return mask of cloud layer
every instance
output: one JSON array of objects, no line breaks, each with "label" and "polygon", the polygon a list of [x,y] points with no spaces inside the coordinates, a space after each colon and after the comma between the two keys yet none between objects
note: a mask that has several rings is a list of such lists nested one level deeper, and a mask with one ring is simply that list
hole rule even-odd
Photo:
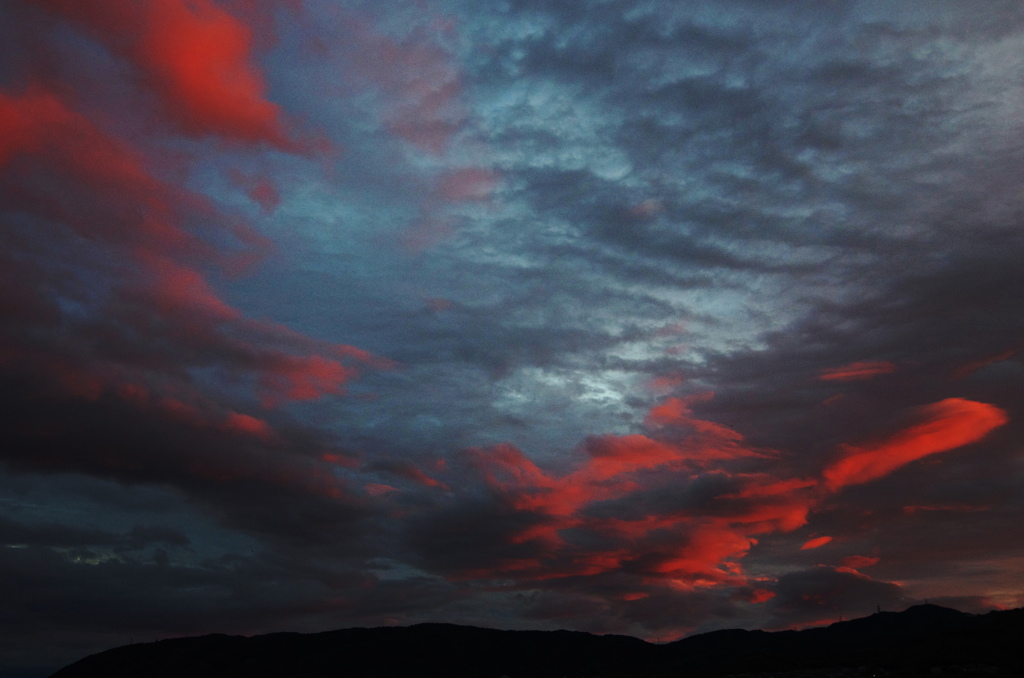
[{"label": "cloud layer", "polygon": [[0,10],[0,409],[0,598],[6,601],[0,668],[26,678],[131,638],[444,621],[513,628],[569,628],[663,639],[723,627],[782,628],[821,623],[923,600],[974,610],[1019,605],[1021,473],[1021,160],[1024,11],[1005,3],[979,12],[950,1],[898,9],[869,2],[552,2],[461,3],[191,0],[91,3],[18,0]]}]

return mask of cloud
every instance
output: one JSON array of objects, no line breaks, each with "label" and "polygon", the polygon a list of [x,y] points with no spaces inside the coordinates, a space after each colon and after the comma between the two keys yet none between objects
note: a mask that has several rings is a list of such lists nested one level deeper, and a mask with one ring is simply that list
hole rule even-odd
[{"label": "cloud", "polygon": [[[335,473],[333,465],[313,458],[311,453],[328,445],[328,441],[296,440],[296,436],[267,436],[262,426],[232,426],[232,414],[222,419],[175,401],[127,402],[112,393],[87,401],[68,394],[55,397],[30,397],[26,384],[17,389],[8,381],[2,396],[4,406],[20,423],[4,430],[5,459],[15,470],[48,473],[82,473],[127,483],[140,483],[173,487],[196,499],[236,528],[275,539],[299,543],[329,543],[340,534],[355,534],[360,516],[365,512],[356,496]],[[300,516],[302,525],[292,523]]]},{"label": "cloud", "polygon": [[142,550],[151,545],[160,544],[172,547],[187,548],[190,543],[188,537],[179,531],[169,527],[134,525],[128,533],[120,535],[101,530],[74,528],[57,523],[26,525],[5,518],[0,520],[0,541],[10,549],[12,544],[17,548],[27,548],[33,546],[42,546],[56,548],[108,547],[120,552],[132,552]]},{"label": "cloud", "polygon": [[488,205],[501,180],[499,169],[489,160],[487,148],[471,131],[464,81],[465,74],[456,53],[459,40],[459,21],[440,11],[417,11],[415,21],[398,27],[379,14],[354,7],[332,7],[319,9],[329,19],[332,33],[323,36],[317,57],[334,63],[338,71],[337,77],[324,79],[321,85],[340,96],[357,101],[356,110],[375,138],[405,170],[396,173],[393,167],[387,168],[389,182],[399,181],[407,196],[403,226],[395,243],[413,255],[421,254],[453,238],[477,207]]},{"label": "cloud", "polygon": [[[42,369],[67,388],[92,393],[124,384],[148,389],[142,373],[154,368],[181,379],[188,366],[222,360],[256,376],[267,400],[313,398],[342,391],[342,385],[358,373],[343,360],[387,364],[358,349],[319,342],[271,322],[250,320],[222,300],[199,266],[222,267],[227,262],[198,234],[186,227],[189,220],[199,216],[223,220],[226,232],[240,234],[243,246],[255,241],[198,195],[181,192],[151,175],[143,153],[102,130],[52,92],[39,87],[16,95],[2,95],[3,124],[19,141],[6,149],[4,171],[9,180],[5,194],[26,213],[48,225],[32,230],[19,224],[9,236],[10,249],[36,265],[30,272],[37,278],[19,280],[19,285],[48,289],[50,309],[73,298],[83,312],[58,319],[52,315],[39,327],[32,323],[7,328],[7,350]],[[64,333],[66,347],[70,336],[88,344],[102,337],[109,353],[89,356],[90,365],[72,353],[48,355],[39,342],[24,345],[33,329]],[[74,279],[91,281],[89,292],[84,295],[70,284]],[[80,247],[78,259],[70,258],[69,248]]]},{"label": "cloud", "polygon": [[[742,565],[762,541],[799,530],[844,487],[873,481],[924,455],[893,454],[892,450],[943,451],[968,444],[1006,421],[1004,412],[985,404],[955,398],[918,409],[916,415],[926,423],[912,424],[878,444],[875,452],[849,453],[849,444],[839,448],[848,455],[826,467],[820,477],[784,477],[770,471],[773,456],[750,448],[736,432],[716,426],[705,426],[674,398],[651,412],[667,411],[690,425],[669,439],[657,440],[639,435],[589,437],[577,450],[576,468],[559,476],[544,470],[511,444],[473,450],[469,459],[489,486],[487,534],[467,525],[457,509],[427,515],[416,534],[469,533],[478,545],[471,558],[464,548],[453,548],[449,540],[414,541],[427,566],[461,580],[512,580],[519,587],[557,588],[561,580],[577,582],[581,590],[599,586],[610,577],[623,575],[634,584],[623,586],[622,596],[649,591],[653,587],[694,592],[720,588],[740,592],[766,589]],[[861,585],[857,568],[876,564],[880,559],[860,556],[845,559],[839,578]],[[854,463],[858,453],[887,459],[869,473],[847,473],[837,482],[839,471]],[[835,540],[830,534],[793,543],[791,552],[817,549]],[[753,593],[740,599],[757,604],[771,596]],[[743,454],[720,455],[722,441]],[[764,468],[760,473],[740,470],[752,463]],[[466,566],[453,553],[465,553]],[[472,513],[482,514],[479,503]]]},{"label": "cloud", "polygon": [[843,457],[830,465],[822,473],[828,488],[835,490],[847,485],[866,482],[885,475],[910,462],[935,453],[947,451],[979,440],[992,430],[1008,422],[1007,414],[994,406],[957,398],[951,398],[920,408],[918,413],[922,423],[911,426],[888,439],[867,447],[848,447]]},{"label": "cloud", "polygon": [[381,114],[389,130],[421,150],[437,155],[443,154],[461,125],[465,112],[459,96],[462,88],[461,77],[457,64],[443,46],[444,38],[454,31],[452,20],[436,14],[431,15],[432,33],[427,33],[426,26],[415,29],[403,39],[392,38],[377,28],[366,18],[352,14],[344,18],[350,39],[358,46],[351,55],[356,73],[370,86],[379,90],[384,98]]},{"label": "cloud", "polygon": [[877,557],[863,556],[856,555],[854,556],[848,556],[842,560],[842,566],[852,569],[856,569],[868,567],[875,565],[881,560]]},{"label": "cloud", "polygon": [[158,96],[168,115],[185,133],[219,136],[247,143],[266,142],[281,148],[293,150],[298,147],[286,130],[281,107],[267,99],[265,78],[254,62],[252,30],[248,25],[210,0],[159,0],[141,5],[119,0],[88,6],[66,0],[34,0],[36,4],[82,27],[115,53],[129,60],[138,70],[138,78]]},{"label": "cloud", "polygon": [[[77,655],[123,642],[134,627],[160,633],[300,629],[442,620],[505,627],[567,627],[668,640],[695,630],[808,624],[942,596],[974,606],[1014,604],[1022,552],[1012,538],[1021,514],[1019,318],[1024,311],[1019,220],[1021,7],[875,10],[870,4],[514,1],[500,5],[365,3],[159,0],[148,5],[19,0],[0,9],[0,176],[0,409],[5,412],[0,527],[26,547],[1,550],[11,582],[61,594],[35,607],[23,589],[10,598],[34,630],[3,646],[8,657],[43,637]],[[80,612],[107,596],[111,610],[96,632]],[[109,587],[131,583],[139,608]]]},{"label": "cloud", "polygon": [[895,371],[897,367],[891,363],[883,361],[862,361],[839,367],[823,370],[819,375],[818,379],[824,381],[853,381],[869,379]]},{"label": "cloud", "polygon": [[[648,514],[633,520],[599,516],[589,510],[628,497],[644,487],[642,473],[660,469],[661,476],[678,480],[687,476],[679,473],[701,457],[702,448],[688,449],[685,445],[659,442],[640,435],[589,438],[582,447],[587,455],[578,469],[559,477],[544,472],[518,449],[507,445],[474,451],[472,459],[495,494],[496,505],[523,517],[525,521],[502,539],[532,553],[533,557],[496,558],[490,568],[474,569],[473,577],[511,576],[528,580],[544,580],[552,577],[587,576],[623,570],[658,577],[716,581],[727,575],[730,568],[720,569],[725,562],[745,554],[752,542],[731,528],[733,520],[672,515]],[[765,512],[749,520],[772,520],[771,511]]]},{"label": "cloud", "polygon": [[821,536],[808,540],[801,548],[801,550],[815,549],[823,546],[832,541],[832,536]]},{"label": "cloud", "polygon": [[249,176],[238,169],[230,173],[231,181],[245,190],[248,197],[259,206],[264,213],[271,214],[277,209],[281,201],[281,193],[270,177]]},{"label": "cloud", "polygon": [[840,615],[852,617],[867,616],[879,608],[889,611],[901,610],[913,602],[898,584],[876,580],[854,571],[821,566],[810,569],[788,573],[780,577],[775,586],[776,595],[765,604],[773,617],[773,629],[834,621]]},{"label": "cloud", "polygon": [[[389,368],[394,363],[353,346],[318,339],[264,317],[255,319],[226,299],[225,288],[275,249],[273,242],[222,202],[182,180],[207,162],[200,151],[185,148],[172,158],[160,144],[181,134],[215,138],[257,150],[269,144],[281,150],[299,150],[278,106],[267,100],[263,75],[253,58],[251,28],[216,4],[163,1],[144,6],[119,3],[87,8],[72,3],[44,2],[32,5],[59,14],[134,66],[131,87],[120,104],[136,104],[139,97],[153,96],[162,106],[158,112],[123,109],[124,124],[116,124],[109,90],[79,91],[46,72],[25,74],[26,85],[0,87],[0,163],[4,252],[0,257],[12,293],[3,304],[5,320],[0,336],[0,397],[19,422],[4,430],[4,459],[17,473],[83,474],[130,483],[171,487],[196,501],[225,524],[287,547],[330,545],[339,553],[352,549],[363,529],[364,499],[324,456],[346,456],[332,437],[269,409],[343,393],[365,368]],[[57,63],[84,48],[81,41],[54,46],[47,35],[37,48]],[[280,199],[259,182],[241,187],[272,208]],[[224,167],[225,185],[247,183],[257,172]],[[154,138],[139,137],[135,124],[143,117]]]},{"label": "cloud", "polygon": [[[425,472],[413,463],[407,461],[382,459],[371,463],[367,469],[383,473],[412,481],[422,486],[450,490],[450,487]],[[434,464],[443,470],[444,463]],[[445,462],[442,458],[439,462]]]},{"label": "cloud", "polygon": [[[283,624],[311,631],[330,624],[343,609],[354,615],[369,614],[375,603],[386,611],[400,601],[404,609],[443,602],[447,593],[444,586],[435,582],[377,583],[372,575],[336,567],[329,575],[310,568],[300,573],[295,565],[266,554],[233,553],[219,559],[183,560],[183,547],[168,534],[147,535],[144,527],[125,535],[108,535],[115,545],[104,545],[100,535],[81,534],[75,545],[64,546],[47,527],[21,527],[24,546],[0,548],[0,592],[8,603],[27,611],[0,642],[5,668],[13,666],[12,659],[24,666],[47,667],[51,662],[72,663],[95,646],[112,646],[229,628],[250,633],[271,632]],[[32,639],[41,635],[51,639],[46,650],[37,649]],[[122,549],[116,541],[138,541],[141,535],[148,543]],[[345,601],[337,595],[339,589],[355,595]],[[271,580],[283,587],[274,591],[266,586]],[[77,629],[88,625],[87,633]]]},{"label": "cloud", "polygon": [[975,360],[966,363],[957,368],[955,375],[960,378],[964,378],[972,374],[983,367],[1008,360],[1017,354],[1017,349],[1013,349]]}]

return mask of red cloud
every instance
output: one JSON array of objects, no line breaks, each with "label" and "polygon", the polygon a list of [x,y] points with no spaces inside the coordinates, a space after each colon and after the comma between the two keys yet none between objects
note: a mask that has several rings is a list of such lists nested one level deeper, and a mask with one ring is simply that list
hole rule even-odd
[{"label": "red cloud", "polygon": [[[695,403],[709,400],[714,395],[709,392],[689,396],[684,398],[676,397],[669,398],[651,409],[647,417],[646,424],[655,426],[664,425],[685,425],[697,421],[692,416],[691,406]],[[712,422],[702,422],[708,425]]]},{"label": "red cloud", "polygon": [[[152,251],[157,249],[176,254],[209,254],[209,250],[196,238],[176,225],[175,203],[184,197],[177,191],[153,178],[146,169],[143,155],[123,142],[110,136],[71,107],[65,100],[46,88],[35,86],[20,94],[12,95],[0,92],[0,140],[0,170],[13,175],[8,180],[12,205],[46,218],[62,222],[84,237]],[[30,183],[23,172],[42,172],[49,181]]]},{"label": "red cloud", "polygon": [[745,534],[762,534],[781,531],[786,532],[795,530],[806,524],[808,514],[815,503],[813,497],[808,493],[796,493],[786,496],[762,498],[749,504],[745,509],[730,516],[731,524],[742,526]]},{"label": "red cloud", "polygon": [[[694,418],[683,399],[670,399],[653,418],[687,426],[689,433],[670,442],[637,435],[589,437],[580,450],[587,453],[576,470],[558,477],[547,473],[516,448],[508,444],[474,452],[474,459],[490,486],[510,509],[531,519],[507,537],[508,544],[531,549],[537,556],[504,558],[488,570],[475,570],[471,576],[510,576],[523,581],[589,576],[609,572],[628,572],[678,589],[748,585],[739,563],[756,543],[758,535],[793,531],[807,524],[808,514],[830,494],[845,485],[875,479],[919,457],[971,443],[1007,419],[1001,410],[990,405],[953,398],[920,409],[923,421],[871,447],[843,449],[853,452],[826,469],[822,478],[779,478],[766,474],[727,473],[722,465],[765,455],[748,447],[736,432]],[[701,477],[708,460],[714,460],[716,476],[728,479],[732,489],[696,504],[652,506],[641,515],[626,519],[593,512],[605,502],[634,497],[640,502],[653,483],[679,483],[681,488]],[[818,548],[832,541],[831,535],[806,540],[802,549]],[[844,567],[867,566],[878,561],[865,558],[844,563]]]},{"label": "red cloud", "polygon": [[365,84],[377,90],[381,96],[383,121],[389,130],[421,150],[434,155],[443,155],[465,114],[459,98],[462,89],[461,74],[453,58],[437,41],[437,32],[419,30],[401,41],[393,39],[374,28],[368,21],[350,14],[343,20],[348,29],[347,40],[356,47],[353,51],[354,71],[365,80]]},{"label": "red cloud", "polygon": [[464,167],[447,170],[440,173],[422,205],[422,214],[400,237],[401,244],[408,250],[415,253],[428,249],[449,238],[456,232],[461,220],[456,211],[460,204],[487,201],[498,182],[498,175],[491,169],[479,167]]},{"label": "red cloud", "polygon": [[879,562],[881,558],[855,555],[853,556],[848,556],[842,560],[842,566],[853,570],[873,566]]},{"label": "red cloud", "polygon": [[[445,43],[455,29],[455,24],[444,17],[426,14],[420,26],[398,39],[377,28],[369,18],[335,8],[335,15],[344,32],[345,67],[358,90],[373,95],[382,128],[405,143],[405,148],[415,154],[428,154],[445,160],[444,164],[422,190],[420,213],[397,241],[409,251],[418,253],[448,239],[457,231],[463,218],[459,208],[467,203],[483,203],[489,199],[501,178],[493,168],[465,161],[482,153],[466,144],[456,144],[458,134],[465,125],[467,115],[462,99],[463,88],[461,67]],[[339,87],[335,82],[325,82],[326,87]]]},{"label": "red cloud", "polygon": [[654,393],[663,395],[682,385],[685,381],[683,375],[665,375],[652,378],[648,384],[649,390]]},{"label": "red cloud", "polygon": [[702,447],[701,456],[706,459],[711,458],[739,456],[750,454],[749,450],[742,448],[743,435],[717,423],[693,417],[691,407],[693,403],[706,401],[713,397],[713,393],[707,392],[683,398],[675,397],[666,399],[663,403],[651,409],[645,421],[650,426],[686,426],[703,435],[706,442],[714,440],[714,444],[710,445],[706,444]]},{"label": "red cloud", "polygon": [[829,489],[835,490],[848,485],[862,483],[879,478],[912,461],[933,454],[950,450],[979,440],[993,429],[1006,423],[1008,419],[1006,413],[991,405],[958,398],[950,398],[920,409],[919,414],[923,421],[880,442],[866,447],[845,446],[845,456],[824,469],[823,477]]},{"label": "red cloud", "polygon": [[756,541],[721,521],[712,521],[703,525],[698,524],[687,531],[685,543],[673,549],[650,568],[651,573],[661,575],[674,580],[678,585],[702,587],[712,586],[724,583],[735,584],[742,582],[741,573],[735,560],[745,556]]},{"label": "red cloud", "polygon": [[40,5],[85,28],[114,52],[130,60],[139,70],[143,83],[157,95],[167,111],[184,131],[195,134],[212,134],[251,143],[261,140],[282,148],[297,149],[284,130],[280,107],[267,99],[265,82],[261,72],[254,64],[252,51],[253,35],[249,26],[210,0],[149,0],[145,2],[121,0],[87,3],[74,0],[34,0]]},{"label": "red cloud", "polygon": [[585,448],[591,459],[589,464],[578,473],[578,477],[596,480],[604,480],[615,477],[627,472],[658,467],[687,458],[686,453],[678,447],[657,441],[642,435],[635,434],[621,436],[609,435],[592,437],[587,440]]},{"label": "red cloud", "polygon": [[293,400],[312,400],[328,394],[343,394],[343,384],[358,374],[356,370],[337,361],[317,355],[305,356],[292,356],[282,355],[270,361],[261,382],[265,389],[264,405],[273,406],[282,398]]},{"label": "red cloud", "polygon": [[240,433],[264,439],[270,439],[274,435],[273,430],[268,423],[260,419],[242,413],[230,412],[223,425],[226,430]]},{"label": "red cloud", "polygon": [[752,586],[740,586],[733,591],[729,596],[730,600],[754,604],[761,604],[776,597],[777,594],[769,590]]},{"label": "red cloud", "polygon": [[13,155],[21,153],[36,153],[42,151],[49,139],[48,132],[56,127],[64,126],[75,116],[66,109],[58,97],[49,92],[36,88],[19,97],[0,93],[0,144],[0,167],[7,165]]},{"label": "red cloud", "polygon": [[418,468],[413,467],[408,470],[408,477],[421,485],[428,487],[433,487],[446,490],[450,489],[449,486],[428,475]]},{"label": "red cloud", "polygon": [[355,467],[358,463],[356,459],[349,456],[336,453],[322,453],[319,457],[321,460],[330,464],[346,467]]},{"label": "red cloud", "polygon": [[151,460],[136,459],[133,447],[112,445],[108,449],[56,450],[22,463],[176,483],[215,496],[214,484],[244,481],[282,492],[311,495],[333,503],[344,498],[343,488],[326,461],[294,453],[293,444],[282,440],[266,421],[240,411],[238,393],[261,389],[265,404],[308,399],[342,392],[361,366],[389,364],[358,348],[319,341],[269,321],[251,319],[223,299],[208,276],[231,272],[236,258],[211,244],[229,242],[247,257],[258,256],[266,241],[202,197],[160,179],[162,168],[146,150],[112,134],[76,108],[72,95],[37,85],[20,93],[0,92],[0,196],[6,210],[17,210],[19,219],[5,220],[0,270],[5,289],[4,322],[0,330],[0,366],[8,376],[62,402],[88,400],[95,411],[129,408],[159,437],[171,431],[190,442],[174,453],[154,452]]},{"label": "red cloud", "polygon": [[[756,540],[751,536],[772,531],[795,529],[805,524],[812,497],[802,490],[815,484],[804,481],[776,487],[759,477],[735,478],[747,489],[763,485],[762,490],[722,497],[720,508],[649,513],[643,517],[626,520],[588,515],[588,508],[598,503],[625,497],[643,489],[651,471],[682,480],[695,478],[693,471],[712,463],[761,455],[745,446],[739,433],[690,416],[686,408],[673,407],[692,432],[680,440],[662,441],[639,435],[589,437],[581,449],[588,454],[578,469],[561,477],[550,476],[512,445],[501,445],[485,450],[475,450],[474,456],[489,485],[516,511],[542,518],[508,537],[511,544],[541,544],[546,557],[505,560],[490,573],[513,573],[517,578],[537,580],[573,576],[589,576],[625,568],[676,587],[689,588],[743,582],[742,573],[736,561],[744,557]],[[566,538],[570,531],[607,542],[607,549],[581,549]]]},{"label": "red cloud", "polygon": [[823,370],[817,378],[823,381],[852,381],[867,380],[883,374],[887,374],[897,370],[897,366],[890,362],[884,361],[875,361],[871,362],[856,362],[840,367]]},{"label": "red cloud", "polygon": [[259,205],[262,211],[267,214],[273,213],[280,204],[281,198],[279,190],[267,176],[250,176],[242,172],[235,170],[229,173],[232,182],[237,186],[243,189],[251,200]]},{"label": "red cloud", "polygon": [[344,384],[358,375],[358,369],[341,361],[350,360],[387,368],[390,364],[354,347],[322,344],[277,324],[247,319],[236,309],[223,302],[200,272],[160,256],[140,252],[136,255],[144,266],[140,274],[149,280],[122,298],[129,304],[123,309],[132,321],[146,321],[147,315],[167,326],[167,337],[177,340],[177,347],[194,349],[197,359],[210,359],[234,353],[236,367],[256,373],[264,405],[268,407],[290,400],[309,400],[332,394],[344,394]]},{"label": "red cloud", "polygon": [[[330,502],[344,501],[352,507],[343,483],[331,470],[332,458],[343,464],[345,460],[338,455],[324,454],[319,460],[298,452],[292,444],[278,436],[267,422],[247,414],[223,410],[217,403],[188,392],[180,398],[167,396],[153,397],[144,388],[127,385],[118,390],[121,402],[108,400],[97,403],[95,411],[108,416],[113,412],[131,417],[134,425],[142,421],[150,439],[137,439],[134,445],[121,440],[111,421],[99,436],[107,436],[109,444],[94,450],[95,442],[88,439],[60,445],[60,451],[45,459],[30,458],[29,464],[36,468],[50,466],[60,469],[72,469],[132,480],[144,479],[187,486],[201,493],[233,492],[232,488],[246,492],[258,485],[264,493],[273,492],[316,498]],[[57,430],[40,430],[40,436],[60,435],[61,427],[75,424],[58,419]]]},{"label": "red cloud", "polygon": [[972,374],[976,371],[988,365],[1008,360],[1017,354],[1018,349],[1011,349],[1003,352],[966,363],[957,368],[954,373],[954,378],[964,378]]},{"label": "red cloud", "polygon": [[683,423],[688,420],[690,413],[689,402],[681,398],[670,398],[661,404],[651,409],[647,417],[647,423],[650,425],[663,425],[677,423]]},{"label": "red cloud", "polygon": [[388,485],[375,483],[369,483],[364,486],[364,489],[369,496],[376,497],[381,496],[392,492],[396,492],[400,491],[396,488]]},{"label": "red cloud", "polygon": [[801,548],[801,550],[807,550],[819,548],[832,541],[832,536],[822,536],[808,540]]}]

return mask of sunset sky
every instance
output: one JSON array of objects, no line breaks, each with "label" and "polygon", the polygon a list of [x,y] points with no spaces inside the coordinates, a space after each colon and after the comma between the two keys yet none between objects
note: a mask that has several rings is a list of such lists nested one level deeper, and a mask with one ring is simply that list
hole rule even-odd
[{"label": "sunset sky", "polygon": [[181,635],[302,631],[440,621],[501,628],[570,629],[665,640],[719,628],[797,628],[928,601],[972,612],[1024,604],[1024,3],[1002,1],[619,0],[12,0],[0,6],[0,676],[35,678],[106,647]]}]

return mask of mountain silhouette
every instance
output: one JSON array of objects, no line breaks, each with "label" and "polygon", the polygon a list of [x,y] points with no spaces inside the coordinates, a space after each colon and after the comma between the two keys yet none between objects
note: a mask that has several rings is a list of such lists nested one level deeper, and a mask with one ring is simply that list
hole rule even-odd
[{"label": "mountain silhouette", "polygon": [[918,605],[899,613],[884,612],[819,628],[778,632],[727,630],[701,634],[658,646],[632,637],[565,631],[506,631],[448,624],[421,624],[405,627],[359,628],[310,634],[280,633],[248,637],[217,634],[122,646],[84,658],[56,672],[51,678],[388,678],[400,677],[489,678],[706,678],[728,676],[794,678],[852,678],[856,676],[981,676],[1024,677],[1024,608],[973,615],[934,605]]}]

